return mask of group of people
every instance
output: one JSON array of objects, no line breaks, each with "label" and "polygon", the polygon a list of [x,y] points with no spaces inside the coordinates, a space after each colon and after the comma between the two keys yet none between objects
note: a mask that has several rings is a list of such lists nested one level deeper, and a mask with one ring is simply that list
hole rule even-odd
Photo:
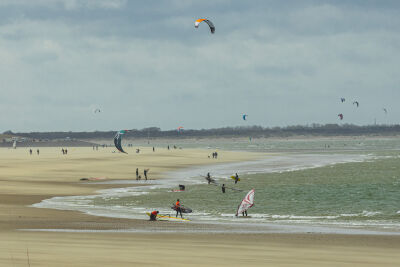
[{"label": "group of people", "polygon": [[[182,207],[180,201],[180,199],[177,199],[176,204],[175,202],[174,208],[176,211],[176,216],[177,218],[179,213],[182,219],[183,218],[182,211]],[[150,213],[150,221],[155,221],[157,220],[157,216],[159,213],[159,211],[155,210]]]},{"label": "group of people", "polygon": [[218,153],[217,152],[213,152],[212,154],[212,158],[217,159],[218,155]]},{"label": "group of people", "polygon": [[[33,153],[33,151],[31,148],[29,151],[30,155],[34,154]],[[40,152],[38,148],[36,151],[38,156]]]},{"label": "group of people", "polygon": [[63,148],[62,147],[62,151],[61,149],[63,155],[66,155],[68,152],[68,150]]},{"label": "group of people", "polygon": [[[142,177],[141,176],[139,173],[139,168],[136,168],[136,180],[141,180]],[[144,177],[147,182],[148,179],[148,173],[149,169],[144,169],[143,172]]]}]

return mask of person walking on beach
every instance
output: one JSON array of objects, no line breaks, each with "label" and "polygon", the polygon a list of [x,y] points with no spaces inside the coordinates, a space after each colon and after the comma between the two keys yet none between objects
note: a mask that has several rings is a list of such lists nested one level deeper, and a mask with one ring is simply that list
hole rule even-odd
[{"label": "person walking on beach", "polygon": [[65,152],[63,148],[62,147],[62,151],[61,149],[63,156],[65,153]]},{"label": "person walking on beach", "polygon": [[65,153],[66,155],[68,151],[66,150],[68,149],[65,149]]},{"label": "person walking on beach", "polygon": [[144,169],[144,175],[146,182],[147,180],[147,174],[149,169]]},{"label": "person walking on beach", "polygon": [[139,178],[139,170],[140,169],[136,168],[136,180],[140,179]]},{"label": "person walking on beach", "polygon": [[182,211],[180,201],[178,198],[175,204],[176,214],[176,218],[178,215],[179,212],[182,219],[183,218],[182,213]]},{"label": "person walking on beach", "polygon": [[32,149],[29,150],[30,155],[32,155]]},{"label": "person walking on beach", "polygon": [[39,155],[40,151],[39,153],[39,149],[37,149],[37,155]]},{"label": "person walking on beach", "polygon": [[239,177],[237,173],[235,175],[235,183],[236,185],[239,180]]},{"label": "person walking on beach", "polygon": [[156,221],[157,220],[157,216],[159,212],[160,211],[152,211],[150,215],[150,221]]},{"label": "person walking on beach", "polygon": [[222,187],[222,193],[225,193],[225,184],[223,184]]},{"label": "person walking on beach", "polygon": [[155,147],[151,148],[153,149],[153,152],[155,152]]}]

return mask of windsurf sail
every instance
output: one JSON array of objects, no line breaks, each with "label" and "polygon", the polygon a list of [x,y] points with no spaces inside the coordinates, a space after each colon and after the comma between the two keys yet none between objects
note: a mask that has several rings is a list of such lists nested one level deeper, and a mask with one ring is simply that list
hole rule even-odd
[{"label": "windsurf sail", "polygon": [[126,153],[128,152],[125,152],[122,148],[121,142],[122,140],[122,135],[128,130],[122,130],[118,132],[117,133],[114,137],[114,142],[115,146],[120,152],[128,154]]},{"label": "windsurf sail", "polygon": [[255,190],[253,189],[247,193],[245,197],[241,202],[238,207],[236,214],[236,216],[239,216],[237,215],[246,211],[254,205],[254,198]]}]

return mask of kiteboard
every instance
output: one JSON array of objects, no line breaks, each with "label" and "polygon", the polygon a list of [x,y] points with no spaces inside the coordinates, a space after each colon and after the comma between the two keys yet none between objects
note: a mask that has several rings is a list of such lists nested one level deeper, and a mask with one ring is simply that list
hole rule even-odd
[{"label": "kiteboard", "polygon": [[169,191],[167,192],[183,192],[186,190],[174,189]]},{"label": "kiteboard", "polygon": [[[231,179],[236,180],[236,176],[230,176]],[[240,181],[240,178],[238,178],[238,181]]]},{"label": "kiteboard", "polygon": [[[191,213],[192,211],[192,209],[185,207],[182,206],[181,209],[182,213]],[[176,205],[174,205],[170,208],[176,211],[177,209]]]},{"label": "kiteboard", "polygon": [[[188,219],[175,217],[167,215],[162,215],[158,214],[157,217],[158,220],[172,220],[187,221],[191,221]],[[150,212],[146,212],[146,213],[149,217],[151,214]]]}]

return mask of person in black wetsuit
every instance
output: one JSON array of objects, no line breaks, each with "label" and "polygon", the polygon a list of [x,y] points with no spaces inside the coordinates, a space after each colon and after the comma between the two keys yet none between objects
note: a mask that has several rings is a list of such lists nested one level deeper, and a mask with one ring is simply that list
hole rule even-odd
[{"label": "person in black wetsuit", "polygon": [[211,176],[209,172],[208,171],[206,178],[208,182],[209,185],[211,182]]},{"label": "person in black wetsuit", "polygon": [[222,193],[225,193],[225,184],[223,184],[222,187]]},{"label": "person in black wetsuit", "polygon": [[239,179],[239,177],[237,173],[235,175],[235,183],[236,185]]}]

